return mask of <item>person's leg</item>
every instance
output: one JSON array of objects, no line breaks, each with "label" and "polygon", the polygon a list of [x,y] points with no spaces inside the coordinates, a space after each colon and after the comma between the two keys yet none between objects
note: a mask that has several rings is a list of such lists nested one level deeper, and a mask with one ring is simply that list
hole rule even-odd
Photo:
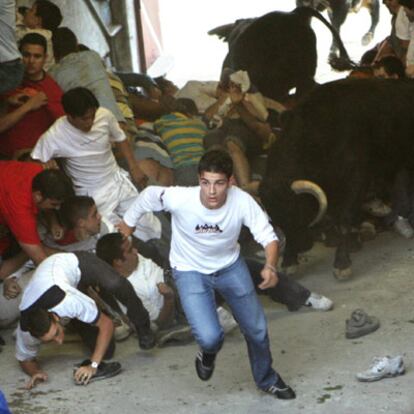
[{"label": "person's leg", "polygon": [[196,368],[200,379],[206,380],[211,377],[214,367],[215,358],[222,345],[224,338],[224,334],[219,322],[216,307],[214,292],[212,285],[217,275],[206,275],[193,271],[179,271],[173,268],[173,277],[180,296],[181,304],[188,322],[191,327],[193,335],[201,349],[201,353],[197,355],[196,362]]},{"label": "person's leg", "polygon": [[155,344],[155,340],[150,328],[149,314],[136,294],[131,284],[127,279],[122,277],[108,264],[93,254],[86,252],[75,252],[79,262],[79,266],[81,273],[80,285],[98,287],[112,295],[127,308],[127,316],[135,327],[139,338],[139,342],[141,349],[147,349],[152,348]]},{"label": "person's leg", "polygon": [[266,320],[263,309],[257,296],[255,290],[252,280],[247,267],[243,259],[240,257],[235,263],[227,268],[220,271],[219,277],[217,277],[215,286],[230,307],[235,318],[239,324],[241,330],[246,339],[251,367],[254,379],[259,388],[265,390],[277,382],[278,376],[272,367],[272,360],[269,343]]}]

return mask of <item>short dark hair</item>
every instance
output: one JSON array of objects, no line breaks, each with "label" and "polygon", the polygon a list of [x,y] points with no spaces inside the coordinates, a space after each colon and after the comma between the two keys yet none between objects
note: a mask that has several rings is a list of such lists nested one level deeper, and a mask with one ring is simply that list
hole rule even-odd
[{"label": "short dark hair", "polygon": [[233,162],[231,157],[227,151],[217,149],[208,151],[203,155],[199,162],[198,168],[198,172],[200,175],[204,172],[223,173],[229,178],[233,175]]},{"label": "short dark hair", "polygon": [[76,195],[68,198],[63,202],[61,206],[59,211],[59,215],[62,221],[64,226],[68,229],[73,229],[76,225],[79,219],[86,219],[88,215],[90,210],[95,204],[94,199],[88,196],[76,196]]},{"label": "short dark hair", "polygon": [[76,35],[69,28],[65,27],[60,27],[53,32],[52,41],[54,56],[57,61],[58,61],[67,55],[78,51],[78,41]]},{"label": "short dark hair", "polygon": [[173,107],[175,112],[179,112],[189,116],[197,115],[199,111],[198,110],[194,100],[193,100],[189,98],[180,98],[176,99]]},{"label": "short dark hair", "polygon": [[61,100],[65,113],[71,116],[75,117],[79,117],[85,115],[88,110],[92,108],[96,109],[99,108],[99,103],[97,99],[93,93],[89,89],[82,87],[78,87],[71,89],[64,93]]},{"label": "short dark hair", "polygon": [[26,327],[29,332],[33,337],[38,338],[42,337],[48,333],[53,322],[54,322],[53,313],[50,312],[44,309],[36,309],[27,313],[25,320],[26,322]]},{"label": "short dark hair", "polygon": [[385,68],[384,69],[388,76],[397,75],[399,79],[400,78],[404,78],[405,76],[405,70],[404,66],[402,62],[398,57],[394,56],[386,56],[379,60],[374,66],[375,69],[382,68],[380,67]]},{"label": "short dark hair", "polygon": [[123,258],[122,244],[124,240],[123,234],[119,233],[108,233],[100,238],[97,243],[96,248],[96,255],[107,263],[112,266],[115,259],[116,260],[122,260]]},{"label": "short dark hair", "polygon": [[71,181],[62,171],[53,169],[49,169],[41,172],[35,176],[32,182],[32,191],[39,191],[44,199],[51,199],[61,201],[63,201],[74,194],[73,186]]},{"label": "short dark hair", "polygon": [[26,34],[20,41],[19,44],[19,49],[21,53],[23,48],[23,47],[28,44],[33,45],[38,45],[42,47],[43,47],[45,55],[47,52],[47,42],[46,38],[42,35],[38,33],[34,32]]},{"label": "short dark hair", "polygon": [[35,2],[36,8],[36,15],[42,19],[42,28],[52,31],[56,30],[61,23],[63,18],[59,7],[50,1],[46,0],[38,0]]}]

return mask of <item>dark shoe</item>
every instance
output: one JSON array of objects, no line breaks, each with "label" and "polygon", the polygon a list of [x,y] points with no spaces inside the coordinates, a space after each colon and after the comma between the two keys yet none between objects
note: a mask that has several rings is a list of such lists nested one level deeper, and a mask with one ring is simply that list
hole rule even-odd
[{"label": "dark shoe", "polygon": [[[98,367],[97,372],[90,378],[89,383],[96,381],[105,379],[113,377],[117,375],[121,372],[122,368],[120,362],[111,362],[107,363],[105,362],[101,362]],[[88,359],[75,366],[78,368],[82,366],[90,365],[91,361]],[[75,385],[82,385],[82,384],[75,381]],[[77,372],[75,368],[74,373]]]},{"label": "dark shoe", "polygon": [[138,335],[139,339],[139,347],[143,350],[148,350],[154,348],[156,341],[154,333],[150,330],[143,334],[142,333]]},{"label": "dark shoe", "polygon": [[346,320],[346,330],[345,334],[347,339],[354,339],[368,334],[377,330],[380,326],[380,322],[377,317],[367,315],[366,312],[361,309],[356,309],[351,313],[351,318]]},{"label": "dark shoe", "polygon": [[182,345],[187,344],[193,341],[193,337],[192,335],[190,326],[188,324],[186,325],[177,324],[168,329],[163,330],[159,332],[157,336],[158,336],[157,341],[159,347],[170,345]]},{"label": "dark shoe", "polygon": [[5,343],[4,339],[0,336],[0,345],[3,345],[4,347]]},{"label": "dark shoe", "polygon": [[274,396],[279,399],[283,399],[286,400],[290,399],[294,399],[296,398],[296,394],[295,393],[291,387],[285,384],[281,377],[279,377],[278,381],[273,385],[268,388],[268,389],[263,391]]},{"label": "dark shoe", "polygon": [[213,362],[211,366],[206,366],[202,364],[203,353],[200,351],[197,355],[195,361],[195,365],[197,374],[200,379],[204,381],[208,381],[211,377],[214,371],[214,364]]}]

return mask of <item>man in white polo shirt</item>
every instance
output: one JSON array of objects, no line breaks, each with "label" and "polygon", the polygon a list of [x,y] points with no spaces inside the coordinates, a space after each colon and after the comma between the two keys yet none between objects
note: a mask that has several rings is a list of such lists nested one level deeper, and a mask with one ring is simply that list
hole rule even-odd
[{"label": "man in white polo shirt", "polygon": [[[127,161],[130,172],[134,181],[138,185],[142,184],[145,178],[134,157],[125,134],[120,127],[114,115],[108,110],[99,106],[97,99],[88,89],[80,87],[69,90],[63,95],[62,103],[66,116],[60,118],[42,135],[32,152],[32,158],[46,163],[54,158],[62,158],[64,170],[72,180],[76,194],[81,195],[87,195],[93,197],[100,213],[113,223],[117,223],[138,193],[135,187],[130,180],[127,172],[119,167],[112,152],[112,144],[116,145]],[[137,225],[135,236],[144,241],[152,239],[159,239],[161,234],[161,225],[159,221],[151,212],[142,217]]]}]

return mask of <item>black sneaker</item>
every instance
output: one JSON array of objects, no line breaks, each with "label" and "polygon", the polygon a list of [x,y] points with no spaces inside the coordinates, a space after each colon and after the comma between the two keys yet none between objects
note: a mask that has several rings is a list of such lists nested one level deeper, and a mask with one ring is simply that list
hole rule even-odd
[{"label": "black sneaker", "polygon": [[[122,368],[121,364],[118,362],[111,362],[107,363],[105,362],[101,362],[98,367],[97,371],[90,379],[88,384],[92,382],[109,378],[113,377],[117,375],[121,372]],[[80,363],[75,365],[78,368],[82,366],[90,365],[91,361],[88,359]],[[75,380],[75,385],[83,385],[83,384]],[[75,373],[77,369],[74,369],[74,375]]]},{"label": "black sneaker", "polygon": [[273,385],[268,388],[268,389],[263,391],[274,396],[279,399],[283,399],[286,400],[290,399],[294,399],[296,398],[296,394],[295,393],[291,387],[285,384],[281,377],[279,377],[278,381]]},{"label": "black sneaker", "polygon": [[5,344],[5,343],[4,339],[0,336],[0,345],[4,346]]},{"label": "black sneaker", "polygon": [[196,355],[195,363],[196,371],[199,378],[204,381],[208,381],[211,377],[213,373],[215,368],[214,363],[210,366],[204,366],[202,362],[203,355],[201,351]]},{"label": "black sneaker", "polygon": [[154,333],[150,330],[144,333],[143,335],[142,333],[138,335],[139,339],[139,347],[143,350],[148,350],[154,348],[156,341]]}]

